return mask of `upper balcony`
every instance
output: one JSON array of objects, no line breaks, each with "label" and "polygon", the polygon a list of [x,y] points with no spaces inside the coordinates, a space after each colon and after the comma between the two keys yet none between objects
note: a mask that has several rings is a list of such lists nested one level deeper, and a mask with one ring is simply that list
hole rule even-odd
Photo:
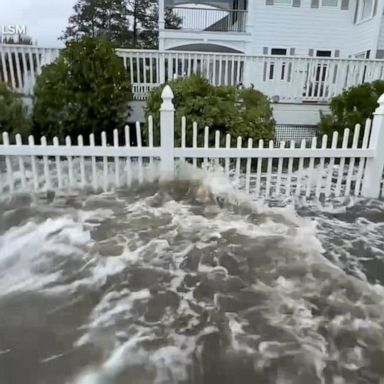
[{"label": "upper balcony", "polygon": [[[181,22],[178,29],[187,31],[206,32],[246,32],[246,23],[247,11],[243,10],[226,10],[210,8],[177,7],[172,9],[167,8],[180,18]],[[165,24],[165,29],[174,29],[173,26]]]},{"label": "upper balcony", "polygon": [[212,32],[216,33],[227,32],[242,33],[246,32],[247,16],[247,5],[245,0],[232,1],[228,0],[206,1],[202,0],[193,2],[188,2],[181,0],[166,0],[164,6],[164,15],[172,13],[179,18],[180,22],[177,27],[173,26],[165,21],[164,26],[164,30],[175,29],[191,32]]}]

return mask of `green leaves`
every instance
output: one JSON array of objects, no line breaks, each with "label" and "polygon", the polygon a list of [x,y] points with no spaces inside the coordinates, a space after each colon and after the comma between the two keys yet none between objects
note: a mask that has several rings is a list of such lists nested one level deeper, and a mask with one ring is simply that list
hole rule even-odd
[{"label": "green leaves", "polygon": [[86,38],[79,42],[68,43],[58,59],[53,63],[43,68],[42,73],[38,78],[35,90],[33,119],[34,125],[34,132],[39,135],[43,134],[51,137],[56,135],[61,137],[69,135],[74,138],[81,134],[85,135],[92,132],[98,134],[103,130],[110,131],[116,128],[122,128],[126,122],[128,115],[128,102],[132,99],[132,95],[127,73],[120,58],[116,56],[113,45],[105,39],[98,39]]},{"label": "green leaves", "polygon": [[120,47],[129,47],[131,44],[131,34],[129,30],[129,25],[128,10],[126,0],[78,0],[74,8],[74,14],[69,19],[68,26],[62,38],[67,41],[77,41],[83,38],[88,37],[94,38],[98,37],[102,37],[116,44]]},{"label": "green leaves", "polygon": [[0,133],[6,131],[12,135],[19,133],[25,138],[30,132],[31,125],[26,109],[23,105],[21,98],[12,91],[6,83],[0,82]]},{"label": "green leaves", "polygon": [[[174,92],[174,103],[176,110],[176,127],[180,127],[182,115],[187,117],[187,139],[190,143],[192,139],[192,123],[197,121],[199,138],[202,141],[205,126],[210,126],[211,140],[214,140],[215,131],[219,129],[224,144],[225,134],[230,133],[234,143],[237,136],[241,136],[245,139],[251,138],[255,140],[263,139],[268,140],[273,139],[275,123],[273,119],[272,109],[266,96],[256,90],[249,89],[239,90],[234,87],[221,86],[217,87],[210,85],[206,79],[194,75],[188,78],[173,80],[168,83]],[[158,129],[159,111],[161,104],[161,94],[163,86],[152,91],[147,103],[146,114],[154,116],[154,121]],[[180,144],[180,129],[176,129],[175,134],[176,142]]]},{"label": "green leaves", "polygon": [[367,83],[347,89],[340,95],[332,98],[330,105],[331,113],[330,115],[326,115],[321,117],[320,127],[321,133],[331,136],[334,131],[338,131],[341,137],[345,128],[353,129],[356,124],[361,124],[363,127],[366,119],[370,118],[378,105],[377,102],[381,94],[384,93],[384,81],[379,80],[372,83]]},{"label": "green leaves", "polygon": [[[74,14],[69,18],[68,25],[62,39],[68,41],[77,41],[83,38],[88,37],[95,38],[102,37],[112,42],[121,48],[156,48],[158,45],[158,12],[159,12],[158,1],[150,0],[77,0],[74,10]],[[166,10],[165,15],[165,21],[167,28],[171,28],[175,29],[179,28],[182,21],[172,10]]]}]

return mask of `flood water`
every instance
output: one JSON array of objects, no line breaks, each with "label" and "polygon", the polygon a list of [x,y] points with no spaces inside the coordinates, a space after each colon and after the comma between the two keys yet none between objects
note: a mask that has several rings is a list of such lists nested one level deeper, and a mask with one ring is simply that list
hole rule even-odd
[{"label": "flood water", "polygon": [[188,182],[176,182],[165,185],[153,185],[97,195],[83,193],[58,196],[53,195],[33,197],[24,194],[0,202],[0,384],[232,384],[369,384],[384,384],[384,203],[379,201],[357,201],[347,206],[276,206],[243,200],[234,201],[223,196],[220,205],[197,202]]}]

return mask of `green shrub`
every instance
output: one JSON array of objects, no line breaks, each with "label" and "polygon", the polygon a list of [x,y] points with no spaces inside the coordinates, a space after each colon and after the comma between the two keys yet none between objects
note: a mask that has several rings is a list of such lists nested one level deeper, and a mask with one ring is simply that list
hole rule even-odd
[{"label": "green shrub", "polygon": [[[190,77],[173,80],[168,83],[174,94],[174,103],[176,111],[176,122],[175,141],[179,146],[181,133],[181,119],[184,115],[187,119],[187,143],[192,143],[192,124],[196,121],[198,128],[199,145],[202,144],[205,126],[210,127],[210,142],[214,142],[215,131],[219,129],[223,145],[227,133],[231,134],[233,143],[238,135],[246,139],[251,138],[255,141],[260,139],[269,140],[274,139],[274,128],[275,124],[270,103],[266,96],[254,89],[238,89],[234,87],[224,86],[216,87],[209,84],[208,80],[195,75]],[[162,101],[161,95],[164,85],[152,91],[147,102],[146,115],[152,115],[154,119],[154,125],[158,128],[160,116],[159,112]]]},{"label": "green shrub", "polygon": [[121,128],[126,122],[128,115],[128,103],[132,98],[131,87],[122,60],[115,53],[113,45],[105,39],[98,39],[86,38],[78,42],[68,43],[58,59],[52,64],[44,67],[35,88],[33,120],[35,133],[39,135],[43,134],[49,137],[56,136],[62,137],[68,135],[74,138],[80,134],[86,135],[92,132],[98,135],[103,130],[110,131],[116,128]]},{"label": "green shrub", "polygon": [[27,111],[23,104],[22,99],[11,90],[6,83],[0,81],[0,133],[7,131],[11,135],[19,133],[25,138],[30,132],[30,121],[27,115]]},{"label": "green shrub", "polygon": [[367,83],[357,86],[352,87],[346,90],[340,95],[333,98],[332,99],[330,104],[331,114],[322,116],[320,124],[320,130],[322,134],[332,135],[333,131],[338,131],[340,140],[342,140],[343,132],[345,128],[353,129],[357,123],[364,126],[366,119],[370,118],[378,105],[377,103],[378,99],[384,92],[384,81],[379,80],[372,83]]}]

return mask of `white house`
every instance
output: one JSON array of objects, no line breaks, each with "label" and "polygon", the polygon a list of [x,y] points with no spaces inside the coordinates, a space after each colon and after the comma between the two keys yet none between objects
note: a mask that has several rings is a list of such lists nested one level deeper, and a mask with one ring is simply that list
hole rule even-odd
[{"label": "white house", "polygon": [[[211,52],[235,52],[247,55],[269,55],[311,57],[355,58],[384,59],[384,0],[160,0],[160,50],[206,51]],[[180,29],[168,29],[164,22],[164,9],[172,9],[184,20]]]}]

